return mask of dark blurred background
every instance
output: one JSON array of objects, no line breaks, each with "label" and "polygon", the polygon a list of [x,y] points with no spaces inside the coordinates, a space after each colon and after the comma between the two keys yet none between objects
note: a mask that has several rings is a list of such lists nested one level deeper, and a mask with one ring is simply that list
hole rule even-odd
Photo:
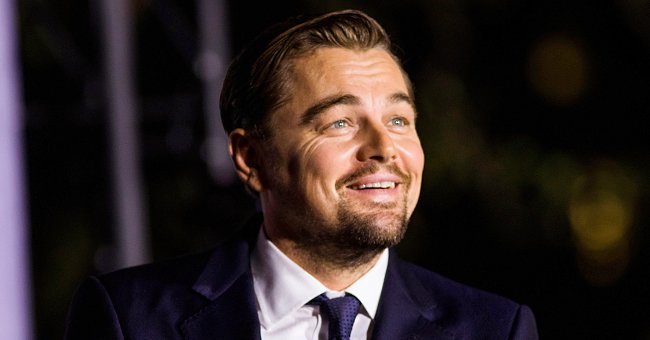
[{"label": "dark blurred background", "polygon": [[[403,62],[414,83],[420,115],[418,128],[427,158],[422,195],[405,241],[398,248],[403,257],[462,282],[501,294],[533,307],[542,339],[650,339],[650,187],[650,130],[646,122],[650,107],[650,0],[595,1],[433,0],[367,1],[240,1],[226,1],[227,35],[231,56],[268,25],[290,16],[348,8],[364,9],[383,24],[401,50]],[[104,70],[102,23],[98,1],[68,0],[20,0],[19,13],[26,122],[26,142],[35,308],[38,339],[56,339],[62,337],[66,309],[76,286],[85,276],[108,270],[116,240],[111,149]],[[144,224],[150,239],[152,261],[206,249],[253,213],[254,203],[239,183],[219,184],[207,166],[205,94],[197,62],[200,47],[197,2],[185,0],[132,0],[134,72],[139,161],[142,183]]]}]

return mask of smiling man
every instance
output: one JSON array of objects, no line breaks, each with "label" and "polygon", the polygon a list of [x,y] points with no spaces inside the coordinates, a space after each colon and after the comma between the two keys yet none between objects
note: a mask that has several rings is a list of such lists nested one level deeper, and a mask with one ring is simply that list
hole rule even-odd
[{"label": "smiling man", "polygon": [[286,22],[265,32],[235,59],[225,80],[221,103],[222,119],[229,136],[230,153],[239,177],[260,201],[263,214],[244,229],[248,232],[218,246],[210,253],[90,278],[80,289],[71,308],[66,335],[68,339],[492,339],[537,339],[536,326],[531,310],[502,297],[467,287],[400,260],[391,248],[401,241],[420,194],[424,157],[415,126],[417,116],[411,84],[392,51],[389,38],[379,24],[360,11],[341,11],[302,21]]},{"label": "smiling man", "polygon": [[250,138],[245,129],[238,128],[231,132],[231,148],[240,176],[248,181],[253,190],[259,193],[264,214],[264,230],[269,240],[293,261],[331,288],[343,290],[371,268],[385,249],[400,241],[406,229],[407,221],[417,202],[424,158],[415,127],[416,115],[404,76],[393,58],[385,49],[377,48],[354,50],[337,47],[322,47],[294,61],[286,84],[295,93],[268,118],[265,139]]}]

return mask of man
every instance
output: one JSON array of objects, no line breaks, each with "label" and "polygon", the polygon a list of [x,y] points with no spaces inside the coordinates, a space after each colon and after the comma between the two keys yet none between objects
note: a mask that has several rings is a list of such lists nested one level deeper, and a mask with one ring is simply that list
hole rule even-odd
[{"label": "man", "polygon": [[229,136],[230,153],[239,176],[261,203],[262,215],[245,229],[249,234],[224,243],[206,254],[126,270],[90,279],[79,289],[69,315],[67,339],[376,339],[537,339],[536,326],[531,310],[499,296],[472,289],[398,259],[390,248],[401,240],[419,195],[424,158],[415,126],[416,114],[411,84],[392,52],[387,34],[373,19],[358,11],[341,11],[306,20],[276,26],[255,40],[231,65],[224,86],[221,103],[222,119]]}]

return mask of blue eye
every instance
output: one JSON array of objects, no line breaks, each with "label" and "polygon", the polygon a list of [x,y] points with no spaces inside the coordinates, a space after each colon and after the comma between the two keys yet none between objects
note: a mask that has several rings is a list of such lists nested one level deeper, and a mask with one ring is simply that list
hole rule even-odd
[{"label": "blue eye", "polygon": [[337,120],[330,126],[336,129],[339,129],[343,128],[348,127],[348,122],[344,120]]},{"label": "blue eye", "polygon": [[407,125],[406,120],[402,118],[396,117],[397,118],[393,118],[390,120],[390,124],[396,126],[403,126]]}]

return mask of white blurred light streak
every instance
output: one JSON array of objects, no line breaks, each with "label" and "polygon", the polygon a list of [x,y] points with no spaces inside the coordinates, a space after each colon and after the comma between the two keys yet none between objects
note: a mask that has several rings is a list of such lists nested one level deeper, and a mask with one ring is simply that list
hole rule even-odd
[{"label": "white blurred light streak", "polygon": [[107,90],[108,110],[110,125],[110,142],[113,180],[113,201],[116,214],[115,225],[117,248],[116,267],[131,266],[149,262],[149,241],[146,223],[142,190],[136,109],[136,101],[134,87],[132,47],[133,25],[131,12],[132,2],[128,0],[101,0],[100,7],[103,23],[104,63],[105,86]]},{"label": "white blurred light streak", "polygon": [[233,183],[236,177],[232,163],[228,154],[227,137],[224,131],[220,117],[219,100],[223,81],[230,56],[229,55],[228,26],[226,14],[226,5],[224,0],[198,0],[197,7],[200,41],[200,52],[196,62],[196,71],[203,84],[203,107],[206,125],[206,140],[204,145],[205,157],[211,176],[217,184],[225,186]]},{"label": "white blurred light streak", "polygon": [[27,231],[26,202],[23,155],[23,138],[22,109],[17,46],[16,13],[15,3],[11,0],[0,0],[0,339],[26,340],[32,338],[30,266]]}]

